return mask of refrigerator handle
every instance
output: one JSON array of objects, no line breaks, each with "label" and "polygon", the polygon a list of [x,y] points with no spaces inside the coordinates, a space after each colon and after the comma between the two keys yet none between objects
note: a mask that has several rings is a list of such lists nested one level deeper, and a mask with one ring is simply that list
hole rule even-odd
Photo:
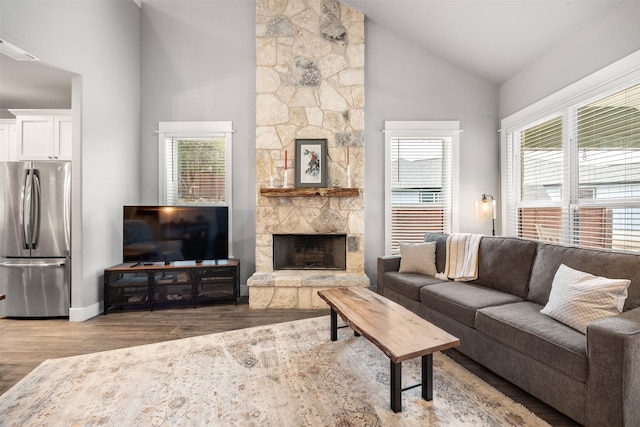
[{"label": "refrigerator handle", "polygon": [[28,250],[32,248],[30,246],[31,238],[31,224],[30,220],[31,216],[31,211],[32,181],[31,177],[32,169],[27,169],[25,172],[25,176],[22,191],[21,217],[22,239],[23,248]]},{"label": "refrigerator handle", "polygon": [[38,268],[61,267],[65,267],[66,264],[65,261],[56,261],[33,263],[23,263],[8,261],[0,261],[0,267],[13,268]]},{"label": "refrigerator handle", "polygon": [[31,249],[37,249],[39,242],[40,233],[41,211],[41,188],[38,170],[34,169],[33,174],[33,191],[34,195],[33,198],[33,219],[32,232]]}]

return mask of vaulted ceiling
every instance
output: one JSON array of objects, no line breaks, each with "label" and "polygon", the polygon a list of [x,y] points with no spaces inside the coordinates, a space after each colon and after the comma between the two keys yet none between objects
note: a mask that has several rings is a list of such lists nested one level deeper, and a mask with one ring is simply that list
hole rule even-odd
[{"label": "vaulted ceiling", "polygon": [[430,53],[497,84],[502,84],[555,47],[586,29],[595,21],[610,12],[622,2],[621,0],[341,0],[346,4],[361,10],[369,20],[411,41]]},{"label": "vaulted ceiling", "polygon": [[[497,84],[503,83],[558,45],[586,29],[596,20],[605,15],[625,0],[341,0],[346,4],[361,10],[369,20],[413,42],[427,52]],[[5,108],[70,108],[72,74],[40,62],[17,62],[0,54],[0,111]]]}]

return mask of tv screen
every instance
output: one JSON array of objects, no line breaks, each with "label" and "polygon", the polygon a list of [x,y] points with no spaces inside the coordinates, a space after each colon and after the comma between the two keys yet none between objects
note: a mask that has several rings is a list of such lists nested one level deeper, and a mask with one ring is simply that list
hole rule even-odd
[{"label": "tv screen", "polygon": [[191,260],[204,260],[227,259],[229,255],[228,228],[228,206],[124,206],[123,219],[123,262],[149,262]]}]

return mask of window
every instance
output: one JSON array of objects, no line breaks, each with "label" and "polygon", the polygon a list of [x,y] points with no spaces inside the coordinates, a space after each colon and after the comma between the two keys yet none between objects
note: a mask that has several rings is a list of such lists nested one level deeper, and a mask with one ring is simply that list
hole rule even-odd
[{"label": "window", "polygon": [[399,254],[399,242],[422,242],[426,232],[451,232],[454,220],[452,212],[454,180],[457,176],[455,159],[457,155],[459,122],[389,122],[385,123],[386,162],[385,173],[386,190],[385,195],[386,227],[385,246],[387,255]]},{"label": "window", "polygon": [[566,107],[542,119],[508,129],[506,134],[507,172],[507,234],[584,247],[601,248],[623,251],[640,252],[640,84],[636,81]]},{"label": "window", "polygon": [[159,128],[160,164],[159,184],[161,201],[167,205],[206,205],[210,204],[231,206],[231,147],[232,135],[231,122],[161,122]]},{"label": "window", "polygon": [[177,205],[199,203],[211,203],[215,204],[224,203],[226,199],[226,175],[225,154],[226,142],[224,137],[165,137],[165,158],[166,162],[165,187],[165,195],[168,204],[173,204]]}]

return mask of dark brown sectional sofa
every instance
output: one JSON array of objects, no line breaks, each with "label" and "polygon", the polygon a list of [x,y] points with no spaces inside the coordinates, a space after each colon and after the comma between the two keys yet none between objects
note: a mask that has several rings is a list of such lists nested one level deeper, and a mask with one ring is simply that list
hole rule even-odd
[{"label": "dark brown sectional sofa", "polygon": [[[400,256],[378,258],[377,292],[397,302],[461,339],[460,351],[526,391],[582,424],[589,426],[640,426],[640,284],[640,256],[563,246],[510,237],[483,237],[480,243],[477,280],[469,282],[442,281],[433,277],[415,273],[399,273]],[[623,313],[588,325],[586,335],[539,312],[548,301],[555,273],[561,264],[593,275],[631,280]],[[428,233],[424,241],[436,241],[436,265],[439,272],[445,271],[447,234]]]}]

